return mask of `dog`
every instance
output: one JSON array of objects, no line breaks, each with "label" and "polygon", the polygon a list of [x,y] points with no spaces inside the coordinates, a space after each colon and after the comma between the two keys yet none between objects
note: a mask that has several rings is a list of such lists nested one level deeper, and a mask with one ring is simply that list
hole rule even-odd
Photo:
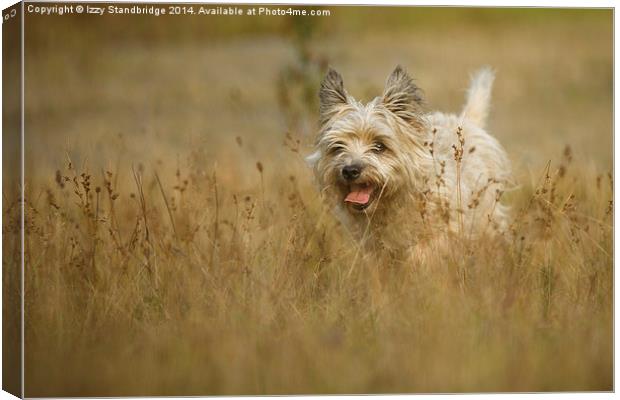
[{"label": "dog", "polygon": [[489,68],[483,68],[473,75],[462,112],[458,115],[427,111],[421,90],[403,67],[397,66],[388,78],[382,95],[365,104],[354,99],[345,89],[341,75],[333,69],[329,69],[320,86],[319,128],[313,151],[307,158],[323,196],[342,223],[365,248],[372,250],[411,251],[422,244],[441,238],[447,243],[456,235],[463,238],[475,238],[505,232],[510,210],[501,203],[501,197],[512,181],[511,168],[507,153],[496,139],[486,132],[485,127],[489,111],[494,72]]}]

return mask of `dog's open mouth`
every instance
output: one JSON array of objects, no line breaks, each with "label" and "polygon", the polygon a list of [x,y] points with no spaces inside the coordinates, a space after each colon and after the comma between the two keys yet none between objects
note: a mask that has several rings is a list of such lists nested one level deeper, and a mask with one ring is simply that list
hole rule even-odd
[{"label": "dog's open mouth", "polygon": [[375,188],[372,184],[364,183],[362,184],[351,184],[348,189],[349,191],[344,200],[345,203],[349,204],[352,208],[356,210],[361,211],[365,209],[371,204],[374,199],[373,192],[374,194]]}]

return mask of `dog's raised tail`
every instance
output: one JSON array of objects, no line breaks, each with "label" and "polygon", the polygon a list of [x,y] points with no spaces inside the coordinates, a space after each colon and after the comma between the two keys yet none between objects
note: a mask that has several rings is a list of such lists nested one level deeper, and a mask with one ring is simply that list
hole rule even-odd
[{"label": "dog's raised tail", "polygon": [[495,75],[493,71],[490,67],[483,67],[472,76],[469,87],[467,91],[465,105],[461,114],[461,119],[465,119],[469,120],[482,128],[485,127],[489,112],[491,95],[491,91]]}]

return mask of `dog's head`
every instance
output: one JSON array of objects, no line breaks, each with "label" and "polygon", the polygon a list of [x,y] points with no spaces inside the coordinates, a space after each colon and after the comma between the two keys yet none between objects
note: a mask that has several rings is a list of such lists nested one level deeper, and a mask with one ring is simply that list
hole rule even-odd
[{"label": "dog's head", "polygon": [[419,136],[424,127],[421,91],[402,67],[398,66],[388,78],[383,94],[367,104],[361,104],[351,97],[344,88],[342,76],[333,69],[329,70],[320,87],[320,130],[317,137],[315,152],[308,157],[323,191],[329,199],[353,214],[374,213],[378,207],[387,207],[394,195],[410,182],[415,171],[416,155],[421,152]]}]

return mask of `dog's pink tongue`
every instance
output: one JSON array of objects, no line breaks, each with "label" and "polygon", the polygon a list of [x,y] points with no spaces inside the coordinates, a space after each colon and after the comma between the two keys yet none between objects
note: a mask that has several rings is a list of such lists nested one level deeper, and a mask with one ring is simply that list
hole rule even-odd
[{"label": "dog's pink tongue", "polygon": [[373,188],[369,185],[367,186],[359,186],[353,187],[350,193],[346,197],[344,201],[346,202],[364,205],[368,203],[373,190]]}]

